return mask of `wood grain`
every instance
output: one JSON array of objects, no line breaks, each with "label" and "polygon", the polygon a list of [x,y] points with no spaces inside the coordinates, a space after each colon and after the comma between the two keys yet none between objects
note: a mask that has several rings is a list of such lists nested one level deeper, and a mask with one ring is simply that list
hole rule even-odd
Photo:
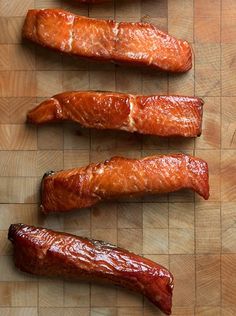
[{"label": "wood grain", "polygon": [[[236,75],[236,2],[232,0],[117,0],[101,5],[77,5],[71,0],[0,0],[0,204],[0,316],[159,316],[163,315],[140,296],[116,288],[57,280],[39,279],[17,272],[12,263],[12,250],[7,240],[7,230],[10,223],[23,222],[106,240],[142,254],[170,268],[175,277],[173,316],[236,316],[236,214]],[[92,210],[86,209],[63,215],[45,217],[39,214],[38,206],[40,181],[44,171],[85,165],[117,155],[139,158],[149,154],[183,152],[196,155],[208,161],[210,170],[211,197],[207,203],[193,194],[185,191],[163,196],[155,196],[102,204]],[[75,13],[97,18],[114,18],[120,21],[141,21],[151,22],[175,36],[189,40],[194,50],[195,64],[191,71],[182,75],[165,74],[133,68],[89,62],[63,55],[21,41],[21,29],[26,10],[34,8],[59,7],[70,10]],[[76,124],[68,123],[37,128],[25,125],[25,113],[38,103],[55,93],[75,89],[115,90],[123,92],[145,94],[180,94],[201,96],[204,100],[203,132],[201,137],[194,140],[170,139],[132,135],[125,133],[101,131],[84,129]]]}]

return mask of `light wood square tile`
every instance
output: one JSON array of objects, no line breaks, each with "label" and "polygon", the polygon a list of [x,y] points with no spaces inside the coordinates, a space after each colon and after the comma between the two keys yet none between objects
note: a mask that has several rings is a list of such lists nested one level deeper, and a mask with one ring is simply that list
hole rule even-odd
[{"label": "light wood square tile", "polygon": [[89,155],[88,151],[84,150],[65,150],[64,153],[64,169],[68,169],[81,167],[89,164]]},{"label": "light wood square tile", "polygon": [[95,308],[91,308],[91,311],[90,316],[117,316],[117,309],[115,308],[102,307],[102,308],[97,307]]},{"label": "light wood square tile", "polygon": [[119,204],[118,205],[117,211],[118,219],[118,228],[142,228],[143,220],[142,216],[143,210],[143,208],[142,203],[121,203]]},{"label": "light wood square tile", "polygon": [[220,23],[220,16],[213,16],[211,17],[195,17],[194,34],[195,42],[198,43],[220,43],[221,32]]},{"label": "light wood square tile", "polygon": [[88,71],[64,71],[62,75],[62,90],[59,92],[64,91],[71,91],[76,90],[74,91],[81,90],[89,90],[89,75]]},{"label": "light wood square tile", "polygon": [[[90,75],[89,84],[90,89],[95,90],[99,90],[114,91],[116,87],[115,86],[115,73],[111,71],[108,71],[98,70],[96,71],[90,71]],[[105,86],[105,90],[104,88]]]},{"label": "light wood square tile", "polygon": [[194,77],[195,74],[194,69],[195,66],[193,65],[192,69],[187,72],[188,73],[176,74],[170,74],[169,77],[169,86],[168,84],[169,95],[194,95],[194,87],[196,84]]},{"label": "light wood square tile", "polygon": [[59,8],[63,5],[62,4],[60,0],[37,0],[36,4],[35,2],[35,7],[36,9],[51,8]]},{"label": "light wood square tile", "polygon": [[37,308],[27,307],[21,307],[19,308],[0,308],[0,316],[37,316],[38,314]]},{"label": "light wood square tile", "polygon": [[[231,306],[235,308],[236,304],[236,280],[235,275],[236,271],[236,254],[223,254],[221,257],[221,276],[222,296],[222,306],[227,307],[231,307]],[[228,277],[231,276],[230,278]]]},{"label": "light wood square tile", "polygon": [[49,125],[41,126],[38,130],[38,149],[43,150],[62,150],[63,148],[63,126],[58,125],[54,124],[56,125]]},{"label": "light wood square tile", "polygon": [[[195,44],[194,49],[195,47],[195,93],[200,96],[220,96],[220,44]],[[211,76],[206,75],[207,73],[211,73]]]},{"label": "light wood square tile", "polygon": [[116,18],[119,18],[123,20],[124,21],[131,18],[136,20],[139,21],[141,14],[141,9],[140,5],[141,1],[139,0],[134,1],[130,0],[119,0],[121,1],[116,1]]},{"label": "light wood square tile", "polygon": [[142,93],[146,95],[157,94],[163,95],[167,94],[168,90],[168,77],[167,75],[162,73],[158,73],[158,72],[154,74],[147,71],[148,72],[144,72],[143,70],[142,77]]},{"label": "light wood square tile", "polygon": [[65,231],[75,231],[80,229],[85,230],[90,230],[91,226],[91,209],[79,209],[78,211],[70,212],[66,214],[65,213],[63,218]]},{"label": "light wood square tile", "polygon": [[196,307],[195,311],[195,315],[198,316],[220,316],[221,314],[221,308],[219,307],[204,306],[202,307]]},{"label": "light wood square tile", "polygon": [[64,285],[64,306],[67,307],[86,307],[90,306],[90,287],[88,283],[84,283],[72,282],[67,281]]},{"label": "light wood square tile", "polygon": [[222,44],[222,53],[221,57],[222,61],[221,60],[222,66],[221,72],[222,78],[221,84],[222,90],[222,96],[236,96],[236,81],[235,77],[236,65],[235,56],[236,48],[236,44]]},{"label": "light wood square tile", "polygon": [[216,202],[207,202],[203,203],[197,203],[195,211],[196,213],[196,253],[219,253],[221,248],[221,230],[220,223],[221,219],[220,208],[220,203]]},{"label": "light wood square tile", "polygon": [[41,308],[40,306],[38,315],[41,316],[64,316],[64,309],[59,307],[43,307]]},{"label": "light wood square tile", "polygon": [[105,204],[100,204],[94,207],[93,207],[91,215],[92,225],[92,229],[101,228],[113,228],[117,226],[117,205],[114,203],[103,203]]},{"label": "light wood square tile", "polygon": [[75,149],[83,150],[87,150],[87,152],[90,148],[90,130],[85,128],[80,127],[80,125],[75,123],[69,122],[64,124],[64,131],[63,129],[64,137],[64,149],[67,150],[77,150]]},{"label": "light wood square tile", "polygon": [[236,167],[236,151],[234,150],[230,150],[226,151],[222,151],[221,156],[221,187],[222,201],[226,201],[230,202],[231,201],[236,201],[236,185],[235,181]]},{"label": "light wood square tile", "polygon": [[116,315],[121,316],[143,316],[143,310],[142,308],[132,307],[120,307],[122,308],[118,308],[118,314]]},{"label": "light wood square tile", "polygon": [[9,67],[12,70],[34,70],[35,68],[35,63],[34,46],[30,45],[13,44],[9,44],[11,45],[8,45]]},{"label": "light wood square tile", "polygon": [[35,64],[37,70],[42,71],[61,70],[62,70],[62,54],[61,56],[58,52],[47,50],[47,49],[43,47],[38,46],[36,47],[35,48]]},{"label": "light wood square tile", "polygon": [[236,98],[234,97],[223,97],[222,100],[222,121],[221,132],[222,148],[227,149],[236,149]]},{"label": "light wood square tile", "polygon": [[117,289],[114,287],[97,285],[93,284],[91,286],[91,306],[94,307],[115,307],[117,303]]},{"label": "light wood square tile", "polygon": [[222,203],[221,209],[222,219],[221,223],[222,235],[222,252],[225,253],[235,253],[236,251],[236,218],[235,211],[236,203],[234,202],[224,202],[226,203]]},{"label": "light wood square tile", "polygon": [[168,228],[168,204],[166,203],[144,203],[143,206],[143,225],[144,229],[155,228]]},{"label": "light wood square tile", "polygon": [[179,307],[190,307],[195,304],[195,260],[194,255],[170,255],[170,269],[175,277],[175,294],[173,297],[173,304],[176,308]]},{"label": "light wood square tile", "polygon": [[117,293],[117,306],[122,307],[136,308],[139,307],[139,308],[143,306],[143,300],[141,295],[127,290],[118,288]]},{"label": "light wood square tile", "polygon": [[234,1],[230,0],[223,0],[222,3],[222,43],[235,43],[235,38],[236,32],[235,30],[236,20],[235,16],[236,12],[236,6]]},{"label": "light wood square tile", "polygon": [[118,246],[126,249],[130,249],[128,250],[137,254],[142,254],[142,252],[145,252],[143,245],[143,238],[143,233],[141,229],[133,229],[127,228],[129,229],[118,229]]},{"label": "light wood square tile", "polygon": [[50,97],[63,91],[62,81],[63,75],[61,71],[38,71],[36,72],[37,92],[37,96],[42,97]]},{"label": "light wood square tile", "polygon": [[0,123],[3,124],[24,124],[26,120],[26,115],[28,111],[36,105],[36,98],[32,97],[11,98],[10,97],[6,98],[0,98],[0,106],[1,114]]},{"label": "light wood square tile", "polygon": [[194,229],[192,228],[169,228],[169,253],[172,254],[193,254],[195,250],[194,243]]},{"label": "light wood square tile", "polygon": [[63,307],[63,287],[64,289],[63,281],[59,280],[47,279],[40,279],[39,282],[39,306],[42,307]]},{"label": "light wood square tile", "polygon": [[148,0],[141,3],[141,13],[143,17],[143,15],[147,15],[150,17],[154,18],[158,17],[162,17],[167,18],[168,16],[168,2],[167,0],[159,1],[152,0]]},{"label": "light wood square tile", "polygon": [[24,125],[2,124],[0,126],[0,135],[4,135],[4,137],[2,136],[0,144],[0,150],[35,150],[37,147],[36,129],[33,125],[33,127]]},{"label": "light wood square tile", "polygon": [[109,2],[102,4],[104,5],[93,5],[89,6],[89,17],[93,18],[102,19],[113,19],[115,18],[114,3],[113,1],[107,1]]},{"label": "light wood square tile", "polygon": [[64,308],[63,311],[63,316],[79,316],[77,315],[84,316],[90,316],[90,309],[88,308]]},{"label": "light wood square tile", "polygon": [[169,205],[169,227],[172,228],[188,228],[193,229],[194,227],[194,204],[192,203],[174,203]]},{"label": "light wood square tile", "polygon": [[34,1],[32,0],[26,0],[22,2],[21,0],[0,0],[0,8],[1,16],[24,16],[28,9],[34,7]]},{"label": "light wood square tile", "polygon": [[148,228],[144,228],[143,233],[143,253],[146,254],[168,254],[168,229]]},{"label": "light wood square tile", "polygon": [[[169,22],[168,29],[170,33],[171,34],[179,38],[181,38],[190,42],[193,42],[193,1],[191,0],[178,1],[173,0],[169,0],[168,3],[168,20]],[[177,10],[181,4],[181,11]]]},{"label": "light wood square tile", "polygon": [[11,305],[15,307],[20,307],[20,306],[24,307],[37,306],[38,293],[38,289],[37,282],[15,282],[11,284]]},{"label": "light wood square tile", "polygon": [[141,73],[139,69],[129,69],[117,68],[116,73],[116,88],[115,86],[116,91],[119,91],[123,93],[136,94],[141,94],[142,88],[142,77]]},{"label": "light wood square tile", "polygon": [[0,230],[8,230],[9,226],[13,223],[19,223],[21,222],[26,223],[30,225],[37,225],[38,221],[38,209],[37,205],[33,204],[1,204],[0,207]]},{"label": "light wood square tile", "polygon": [[39,184],[40,180],[38,178],[34,177],[25,178],[23,177],[1,177],[0,186],[0,203],[37,203],[39,199]]},{"label": "light wood square tile", "polygon": [[196,304],[202,306],[208,306],[206,305],[216,306],[220,305],[221,301],[221,293],[220,280],[221,274],[220,270],[221,264],[220,260],[220,255],[197,255],[196,260]]}]

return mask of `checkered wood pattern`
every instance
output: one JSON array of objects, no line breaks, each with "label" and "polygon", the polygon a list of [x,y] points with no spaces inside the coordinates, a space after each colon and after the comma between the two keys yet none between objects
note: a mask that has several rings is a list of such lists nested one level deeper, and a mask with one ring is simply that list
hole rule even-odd
[{"label": "checkered wood pattern", "polygon": [[[236,42],[236,0],[120,0],[102,5],[78,5],[74,0],[0,0],[0,299],[0,316],[153,316],[162,314],[142,297],[117,288],[33,277],[19,272],[13,267],[11,246],[7,239],[7,229],[11,223],[20,222],[38,225],[105,240],[144,255],[170,268],[176,278],[173,302],[173,316],[236,316]],[[99,18],[111,18],[128,21],[149,21],[180,38],[184,38],[192,43],[195,56],[195,65],[191,71],[182,75],[167,74],[105,64],[85,62],[74,58],[58,54],[28,43],[22,43],[20,32],[26,10],[34,8],[63,7],[79,14]],[[162,196],[100,204],[91,210],[87,209],[64,215],[46,217],[40,214],[38,208],[40,179],[45,171],[81,166],[116,155],[138,157],[159,153],[177,152],[179,151],[194,154],[207,160],[210,168],[211,197],[207,202],[188,191]],[[76,124],[53,125],[37,128],[24,124],[26,112],[46,97],[62,91],[74,89],[113,90],[132,93],[181,94],[201,96],[205,101],[203,135],[195,140],[163,139],[123,133],[82,129]]]}]

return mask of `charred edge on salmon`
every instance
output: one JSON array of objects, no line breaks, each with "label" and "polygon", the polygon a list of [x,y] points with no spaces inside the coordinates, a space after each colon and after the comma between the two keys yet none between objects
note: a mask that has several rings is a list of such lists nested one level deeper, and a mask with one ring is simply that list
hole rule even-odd
[{"label": "charred edge on salmon", "polygon": [[25,225],[21,223],[17,223],[19,224],[11,224],[8,231],[8,240],[11,240],[9,241],[14,242],[15,237],[15,233],[23,226]]},{"label": "charred edge on salmon", "polygon": [[[50,170],[52,171],[48,171],[45,173],[44,174],[41,181],[40,190],[40,200],[42,201],[43,196],[44,184],[44,179],[51,176],[56,172],[54,171]],[[43,213],[44,213],[44,209],[43,205],[40,205],[40,208]]]}]

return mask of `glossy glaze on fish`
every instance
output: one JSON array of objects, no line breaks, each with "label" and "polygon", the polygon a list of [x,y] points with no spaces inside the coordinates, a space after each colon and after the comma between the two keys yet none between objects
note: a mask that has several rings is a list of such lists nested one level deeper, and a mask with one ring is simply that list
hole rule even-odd
[{"label": "glossy glaze on fish", "polygon": [[99,20],[75,15],[69,12],[59,9],[28,10],[23,29],[23,37],[24,37],[43,46],[65,53],[71,54],[86,58],[129,64],[144,66],[174,72],[184,72],[188,70],[192,67],[192,54],[190,45],[185,41],[179,40],[161,31],[155,26],[149,23],[117,22],[110,20]]},{"label": "glossy glaze on fish", "polygon": [[206,162],[200,159],[190,156],[182,154],[173,154],[147,157],[142,159],[132,159],[120,157],[114,157],[108,160],[103,163],[91,164],[86,167],[56,172],[51,172],[45,175],[42,181],[41,194],[42,211],[46,213],[53,212],[62,212],[80,208],[89,207],[96,204],[101,201],[106,200],[129,196],[140,196],[147,194],[167,193],[186,188],[195,191],[207,200],[209,196],[208,173],[208,167]]},{"label": "glossy glaze on fish", "polygon": [[28,273],[50,277],[58,276],[68,279],[77,280],[84,280],[114,284],[142,294],[165,313],[169,315],[171,313],[173,282],[173,278],[170,272],[165,268],[150,260],[102,241],[88,239],[68,234],[21,224],[12,224],[9,229],[8,238],[13,243],[14,249],[14,261],[17,268]]},{"label": "glossy glaze on fish", "polygon": [[174,136],[195,137],[201,134],[203,103],[201,99],[194,97],[172,96],[159,96],[155,95],[149,96],[139,96],[110,92],[101,92],[89,91],[75,92],[67,92],[56,95],[49,99],[43,102],[38,106],[30,111],[27,116],[27,121],[31,123],[38,124],[68,120],[80,123],[82,126],[87,127],[101,129],[110,129],[125,130],[129,132],[134,132],[162,136]]}]

